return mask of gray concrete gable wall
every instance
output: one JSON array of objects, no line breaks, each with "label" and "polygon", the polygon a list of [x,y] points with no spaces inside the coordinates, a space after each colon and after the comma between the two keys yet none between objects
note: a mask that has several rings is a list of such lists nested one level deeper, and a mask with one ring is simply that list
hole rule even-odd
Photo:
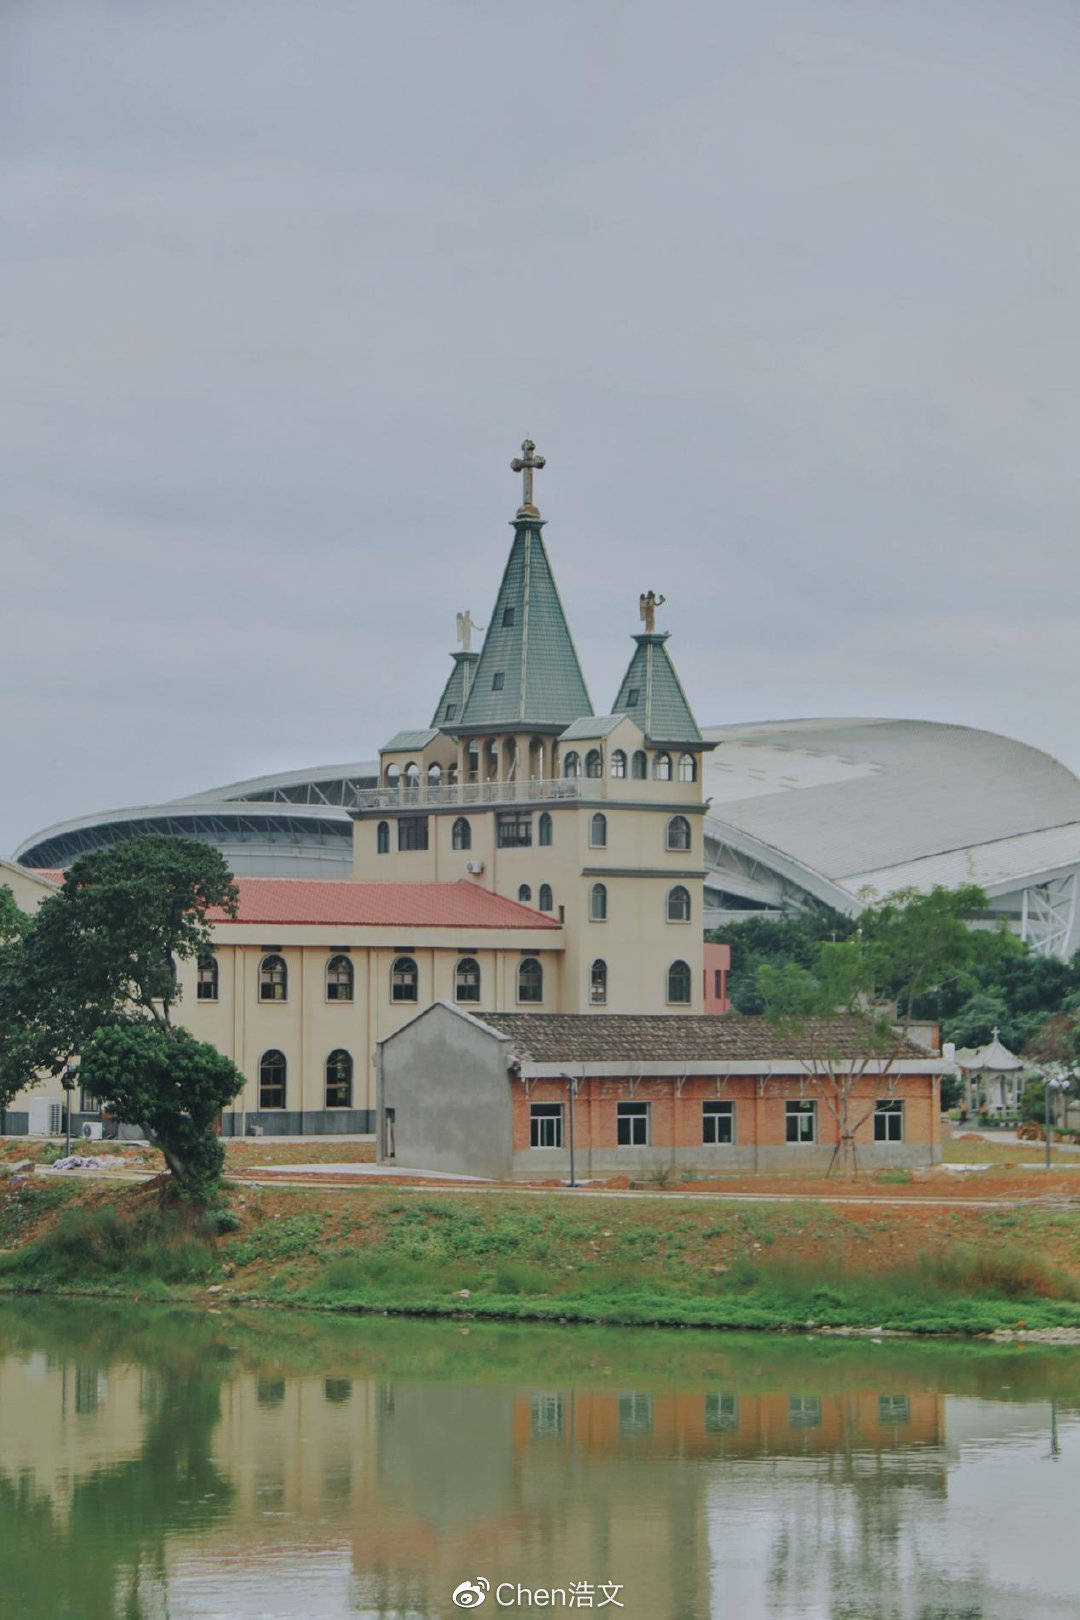
[{"label": "gray concrete gable wall", "polygon": [[378,1144],[380,1159],[385,1151],[384,1109],[395,1109],[396,1163],[403,1168],[443,1171],[498,1179],[510,1174],[512,1139],[511,1097],[507,1069],[511,1043],[438,1003],[381,1043],[381,1072]]}]

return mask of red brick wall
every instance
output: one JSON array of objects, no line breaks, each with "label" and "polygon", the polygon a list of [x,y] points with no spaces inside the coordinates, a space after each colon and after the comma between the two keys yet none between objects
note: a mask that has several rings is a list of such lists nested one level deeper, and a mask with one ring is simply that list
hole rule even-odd
[{"label": "red brick wall", "polygon": [[[650,1103],[650,1145],[656,1147],[696,1147],[702,1144],[702,1100],[715,1099],[735,1102],[735,1146],[786,1146],[786,1100],[802,1098],[817,1101],[817,1145],[832,1146],[839,1138],[838,1123],[825,1100],[830,1088],[794,1077],[772,1077],[761,1086],[755,1077],[736,1077],[717,1084],[713,1077],[691,1077],[684,1080],[677,1096],[675,1080],[666,1077],[639,1080],[631,1091],[629,1079],[589,1078],[580,1081],[575,1107],[575,1146],[580,1149],[613,1147],[617,1144],[616,1103],[634,1100]],[[936,1145],[939,1140],[939,1077],[915,1074],[895,1081],[893,1090],[874,1076],[859,1080],[849,1102],[848,1114],[851,1121],[867,1116],[855,1134],[857,1143],[873,1143],[873,1102],[891,1095],[905,1103],[904,1142],[908,1145]],[[536,1080],[526,1089],[525,1082],[513,1082],[513,1152],[526,1151],[530,1145],[530,1103],[568,1101],[566,1080]]]}]

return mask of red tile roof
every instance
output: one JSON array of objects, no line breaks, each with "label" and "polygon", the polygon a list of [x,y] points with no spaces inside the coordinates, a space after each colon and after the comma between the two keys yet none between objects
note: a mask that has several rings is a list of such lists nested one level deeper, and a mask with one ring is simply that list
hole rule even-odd
[{"label": "red tile roof", "polygon": [[[238,922],[264,925],[295,924],[438,927],[556,930],[561,925],[552,918],[465,880],[443,883],[366,883],[349,881],[244,877],[235,879],[239,894]],[[213,910],[209,914],[212,921],[230,921],[223,911]]]}]

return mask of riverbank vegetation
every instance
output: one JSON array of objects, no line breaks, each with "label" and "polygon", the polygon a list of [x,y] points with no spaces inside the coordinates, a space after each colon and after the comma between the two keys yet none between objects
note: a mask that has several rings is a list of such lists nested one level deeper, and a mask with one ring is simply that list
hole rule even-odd
[{"label": "riverbank vegetation", "polygon": [[14,1292],[107,1294],[140,1300],[190,1298],[238,1304],[256,1302],[334,1310],[563,1321],[799,1329],[847,1326],[938,1333],[971,1333],[1020,1328],[1080,1327],[1080,1210],[1049,1207],[955,1209],[787,1202],[739,1204],[698,1200],[545,1197],[487,1192],[427,1193],[378,1188],[329,1193],[320,1189],[232,1188],[217,1208],[201,1213],[162,1201],[155,1184],[111,1190],[83,1185],[48,1207],[36,1202],[19,1222],[3,1214],[8,1202],[39,1198],[32,1181],[0,1190],[0,1229],[10,1247],[0,1257],[0,1289]]}]

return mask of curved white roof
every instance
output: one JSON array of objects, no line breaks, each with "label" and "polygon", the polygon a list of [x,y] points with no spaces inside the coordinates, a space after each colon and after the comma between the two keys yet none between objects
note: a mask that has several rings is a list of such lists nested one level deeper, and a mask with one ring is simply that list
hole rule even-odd
[{"label": "curved white roof", "polygon": [[719,745],[705,763],[704,792],[711,802],[706,831],[769,865],[771,851],[788,877],[803,868],[811,892],[827,889],[844,898],[905,887],[976,882],[990,890],[1017,887],[1080,863],[1080,779],[1050,755],[1010,738],[971,728],[926,721],[852,718],[763,722],[710,728],[704,734]]}]

